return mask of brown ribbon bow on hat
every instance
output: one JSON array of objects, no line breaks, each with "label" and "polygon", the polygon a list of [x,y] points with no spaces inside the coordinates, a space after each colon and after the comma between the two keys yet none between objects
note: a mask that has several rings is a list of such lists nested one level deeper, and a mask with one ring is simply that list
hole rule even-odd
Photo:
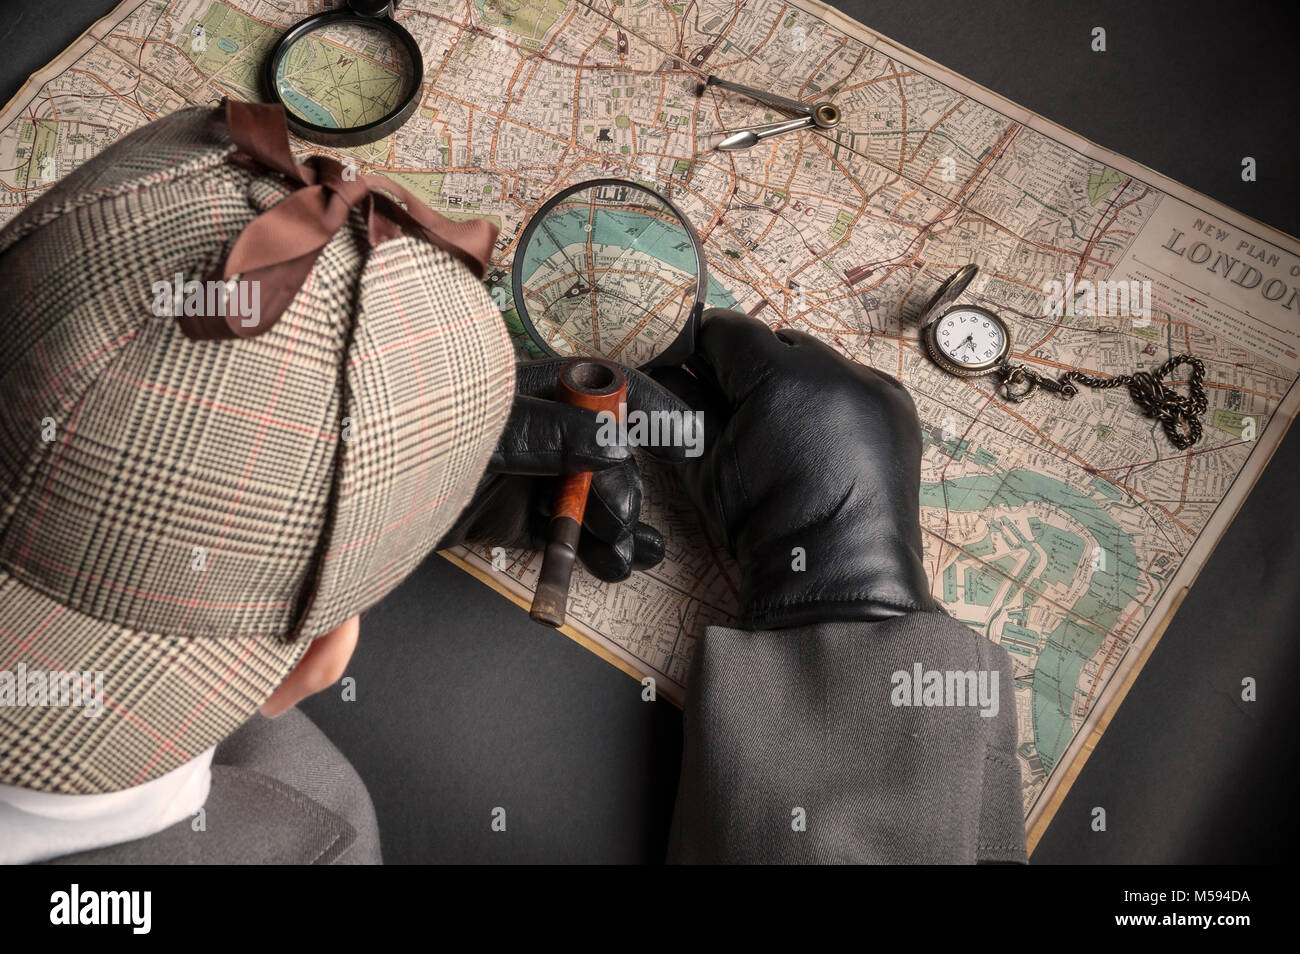
[{"label": "brown ribbon bow on hat", "polygon": [[[291,155],[283,106],[252,104],[227,98],[224,104],[231,137],[239,149],[229,158],[237,163],[259,165],[279,172],[300,185],[292,194],[254,219],[239,235],[224,263],[209,277],[222,281],[259,282],[258,309],[251,315],[232,314],[233,307],[227,307],[225,316],[186,315],[177,319],[182,332],[192,339],[223,339],[257,336],[274,325],[302,286],[319,255],[356,206],[361,205],[372,245],[400,236],[406,228],[463,261],[481,280],[498,230],[488,219],[454,221],[433,211],[402,187],[384,177],[355,175],[345,179],[345,166],[332,158],[315,154],[300,164]],[[406,204],[405,208],[375,189],[391,193]],[[242,296],[228,296],[232,303]]]}]

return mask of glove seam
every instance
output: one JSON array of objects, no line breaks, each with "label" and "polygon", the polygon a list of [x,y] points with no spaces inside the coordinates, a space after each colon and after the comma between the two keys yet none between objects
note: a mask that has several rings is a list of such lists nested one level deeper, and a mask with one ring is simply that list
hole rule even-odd
[{"label": "glove seam", "polygon": [[766,623],[778,622],[777,617],[781,610],[789,610],[827,602],[871,602],[880,606],[905,612],[925,612],[926,608],[912,601],[902,602],[882,597],[875,597],[868,594],[847,594],[841,597],[830,600],[823,596],[802,597],[764,603],[757,609],[752,609],[744,615],[743,622],[749,626],[760,628]]},{"label": "glove seam", "polygon": [[[863,601],[870,601],[897,608],[921,609],[922,605],[915,600],[900,601],[885,597],[872,595],[869,591],[858,591],[830,597],[834,602]],[[825,601],[828,597],[826,590],[818,590],[811,595],[768,600],[756,604],[757,612],[764,613],[775,609],[815,602]]]}]

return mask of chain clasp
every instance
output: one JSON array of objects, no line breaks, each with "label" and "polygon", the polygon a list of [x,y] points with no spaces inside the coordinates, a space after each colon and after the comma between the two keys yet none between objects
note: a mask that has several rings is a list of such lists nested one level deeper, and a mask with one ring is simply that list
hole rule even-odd
[{"label": "chain clasp", "polygon": [[1023,401],[1036,391],[1040,384],[1038,376],[1021,365],[1005,366],[1000,372],[1000,379],[999,390],[1005,400],[1015,403]]}]

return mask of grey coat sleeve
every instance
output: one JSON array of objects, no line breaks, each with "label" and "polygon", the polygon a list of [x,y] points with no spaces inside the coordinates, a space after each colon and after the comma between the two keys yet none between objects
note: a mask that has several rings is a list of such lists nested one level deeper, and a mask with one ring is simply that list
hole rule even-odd
[{"label": "grey coat sleeve", "polygon": [[880,622],[830,623],[767,632],[709,627],[696,650],[685,709],[683,763],[669,849],[670,862],[947,863],[1026,860],[1011,659],[1005,651],[958,621],[938,613],[914,613]]}]

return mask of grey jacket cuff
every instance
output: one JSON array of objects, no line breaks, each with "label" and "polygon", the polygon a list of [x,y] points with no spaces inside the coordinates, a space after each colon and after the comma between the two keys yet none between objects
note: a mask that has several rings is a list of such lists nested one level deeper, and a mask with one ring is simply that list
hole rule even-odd
[{"label": "grey jacket cuff", "polygon": [[781,630],[753,631],[710,626],[697,647],[687,695],[682,773],[670,844],[670,862],[959,863],[1026,860],[1012,664],[1008,653],[963,624],[937,613],[918,612],[876,622],[821,623]]}]

